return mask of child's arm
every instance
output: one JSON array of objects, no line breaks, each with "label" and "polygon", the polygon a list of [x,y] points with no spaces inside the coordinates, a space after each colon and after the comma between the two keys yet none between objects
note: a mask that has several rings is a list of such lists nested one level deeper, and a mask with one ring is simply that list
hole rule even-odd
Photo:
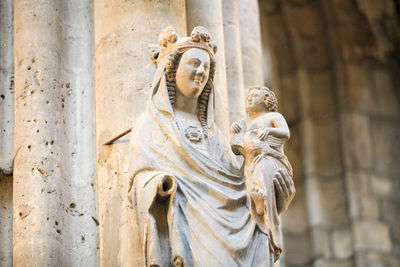
[{"label": "child's arm", "polygon": [[280,138],[287,140],[290,138],[290,132],[287,124],[285,119],[284,118],[280,113],[276,112],[274,112],[272,120],[271,118],[271,123],[273,127],[261,128],[258,131],[258,138],[263,141],[267,140],[268,135],[271,135],[275,137]]}]

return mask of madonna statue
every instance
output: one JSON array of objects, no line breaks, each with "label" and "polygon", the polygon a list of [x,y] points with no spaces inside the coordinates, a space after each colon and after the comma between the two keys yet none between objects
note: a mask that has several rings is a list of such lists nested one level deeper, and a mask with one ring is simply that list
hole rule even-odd
[{"label": "madonna statue", "polygon": [[[129,197],[136,214],[139,235],[136,249],[142,251],[143,266],[273,266],[273,262],[279,257],[280,249],[270,246],[268,231],[262,230],[252,218],[248,205],[245,180],[241,166],[237,162],[228,142],[214,123],[213,81],[215,72],[214,56],[217,47],[212,41],[207,29],[203,27],[195,27],[190,37],[179,38],[172,28],[165,29],[160,35],[158,45],[151,46],[151,58],[157,66],[151,92],[146,109],[138,120],[131,140],[132,158],[132,173],[129,191]],[[283,193],[276,196],[278,202],[282,204],[281,212],[288,206],[294,194]],[[277,172],[280,181],[287,181],[284,172]]]}]

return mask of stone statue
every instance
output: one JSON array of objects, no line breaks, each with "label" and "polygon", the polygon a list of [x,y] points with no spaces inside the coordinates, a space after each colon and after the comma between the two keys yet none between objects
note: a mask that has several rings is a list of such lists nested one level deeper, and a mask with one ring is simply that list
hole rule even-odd
[{"label": "stone statue", "polygon": [[[158,45],[151,45],[151,58],[157,67],[146,109],[136,123],[131,140],[131,178],[129,190],[129,197],[135,217],[138,234],[134,250],[141,252],[143,266],[273,266],[274,256],[270,252],[269,233],[252,218],[248,205],[245,179],[227,140],[214,123],[214,93],[213,82],[215,71],[214,55],[218,48],[212,41],[207,29],[196,26],[189,37],[179,38],[174,30],[169,27],[160,34]],[[275,172],[281,183],[290,178],[286,173]],[[287,206],[293,195],[280,198],[281,206]]]},{"label": "stone statue", "polygon": [[[289,139],[290,135],[288,126],[283,116],[277,112],[277,100],[273,92],[268,87],[255,86],[248,89],[247,104],[247,113],[250,119],[247,124],[242,120],[234,123],[231,127],[231,146],[234,153],[243,155],[245,159],[244,171],[246,179],[246,187],[248,192],[250,203],[250,211],[254,220],[258,223],[259,227],[269,233],[271,250],[274,253],[275,259],[279,258],[282,248],[281,239],[281,235],[279,227],[279,214],[287,209],[288,204],[294,196],[295,190],[292,178],[292,168],[287,158],[284,154],[283,147],[285,141]],[[277,171],[282,175],[274,175]],[[277,195],[284,196],[276,198]],[[289,201],[285,200],[287,197]]]}]

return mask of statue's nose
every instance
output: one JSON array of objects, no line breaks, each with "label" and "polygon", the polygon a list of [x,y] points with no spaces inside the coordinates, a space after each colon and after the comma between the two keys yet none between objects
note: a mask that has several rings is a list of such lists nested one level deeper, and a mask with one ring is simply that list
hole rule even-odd
[{"label": "statue's nose", "polygon": [[204,65],[201,64],[197,69],[196,73],[199,74],[204,74],[205,72]]}]

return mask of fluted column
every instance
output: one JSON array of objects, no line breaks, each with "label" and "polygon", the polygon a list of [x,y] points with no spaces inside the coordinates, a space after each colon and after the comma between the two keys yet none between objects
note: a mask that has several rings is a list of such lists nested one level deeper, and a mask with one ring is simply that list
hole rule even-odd
[{"label": "fluted column", "polygon": [[13,0],[0,1],[0,204],[0,266],[12,266],[12,175],[13,141],[14,105],[14,70],[13,47]]},{"label": "fluted column", "polygon": [[244,83],[246,88],[258,84],[263,84],[263,66],[262,62],[263,58],[262,51],[261,38],[260,25],[258,0],[238,0],[238,5],[240,21],[241,46],[242,52]]},{"label": "fluted column", "polygon": [[99,217],[100,229],[99,237],[100,251],[100,266],[142,266],[141,256],[142,250],[134,248],[138,241],[132,219],[134,215],[129,207],[127,193],[129,180],[128,135],[122,138],[111,146],[102,146],[106,141],[133,126],[135,120],[145,108],[155,70],[155,66],[150,59],[148,45],[157,43],[159,34],[165,27],[170,26],[174,27],[179,35],[186,36],[185,0],[171,1],[149,1],[143,0],[131,1],[115,0],[117,1],[95,0],[95,25],[96,91],[96,123],[98,146]]},{"label": "fluted column", "polygon": [[13,0],[5,0],[0,2],[0,130],[0,175],[10,175],[12,172],[12,162],[14,149],[13,148],[13,130],[14,112],[14,68],[13,45]]},{"label": "fluted column", "polygon": [[15,136],[14,142],[16,153],[14,164],[14,210],[13,257],[15,266],[94,266],[96,261],[96,224],[93,220],[95,216],[95,151],[93,147],[94,128],[93,121],[93,88],[91,20],[91,1],[20,0],[15,2],[14,36],[15,52]]},{"label": "fluted column", "polygon": [[97,222],[92,218],[97,218],[96,209],[96,154],[94,76],[94,48],[93,5],[92,0],[69,0],[62,2],[61,10],[62,28],[62,42],[61,89],[60,93],[63,122],[65,121],[63,136],[64,140],[61,144],[61,150],[60,159],[63,165],[62,174],[60,183],[63,194],[60,202],[65,208],[62,230],[63,245],[67,251],[69,266],[96,266],[97,260],[97,239],[98,231]]},{"label": "fluted column", "polygon": [[240,36],[239,14],[238,7],[238,0],[223,0],[223,10],[224,32],[224,37],[225,51],[227,56],[226,59],[226,64],[227,86],[228,90],[229,112],[230,123],[245,118],[245,94],[243,77],[242,56]]},{"label": "fluted column", "polygon": [[186,0],[187,23],[187,27],[189,34],[193,28],[197,26],[203,26],[207,28],[211,34],[214,42],[218,45],[218,50],[215,57],[217,63],[216,66],[216,73],[214,83],[215,91],[215,119],[217,124],[223,133],[228,135],[229,123],[228,96],[226,68],[225,60],[224,37],[222,5],[222,0]]}]

